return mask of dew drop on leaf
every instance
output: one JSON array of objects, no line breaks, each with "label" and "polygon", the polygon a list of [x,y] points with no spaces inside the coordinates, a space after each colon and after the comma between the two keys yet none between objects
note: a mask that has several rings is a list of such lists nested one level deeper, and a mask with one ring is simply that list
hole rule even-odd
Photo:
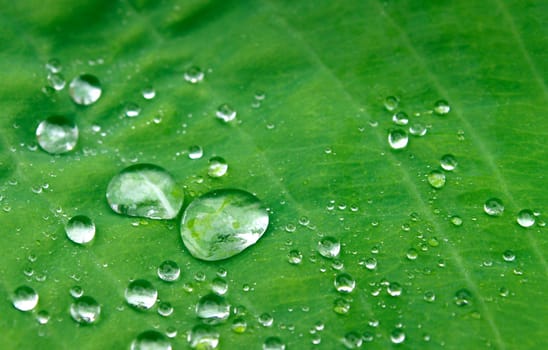
[{"label": "dew drop on leaf", "polygon": [[69,291],[70,295],[74,298],[78,298],[82,297],[82,296],[84,292],[83,288],[80,286],[76,285],[76,286],[71,287]]},{"label": "dew drop on leaf", "polygon": [[461,307],[469,305],[471,302],[471,294],[469,290],[465,289],[459,289],[455,294],[454,301],[456,305]]},{"label": "dew drop on leaf", "polygon": [[66,84],[66,83],[65,79],[63,75],[59,73],[49,73],[47,79],[49,84],[54,90],[58,91],[63,90]]},{"label": "dew drop on leaf", "polygon": [[260,314],[257,319],[258,322],[264,327],[270,327],[273,325],[274,319],[272,315],[268,313],[265,312],[265,313]]},{"label": "dew drop on leaf", "polygon": [[317,249],[319,254],[324,257],[332,259],[338,256],[340,252],[341,247],[340,242],[336,237],[328,236],[321,239],[318,243]]},{"label": "dew drop on leaf", "polygon": [[394,329],[390,334],[390,339],[392,343],[396,344],[400,344],[404,342],[406,337],[406,336],[403,330],[398,328],[396,329]]},{"label": "dew drop on leaf", "polygon": [[390,112],[395,111],[398,107],[399,103],[399,99],[397,97],[393,96],[387,96],[384,100],[384,106],[386,110]]},{"label": "dew drop on leaf", "polygon": [[347,349],[356,349],[361,347],[363,342],[362,336],[358,333],[354,331],[352,331],[345,334],[342,339],[342,343],[345,347]]},{"label": "dew drop on leaf", "polygon": [[131,281],[125,291],[125,298],[127,303],[131,306],[137,309],[141,310],[145,310],[149,309],[153,307],[157,300],[158,293],[156,289],[149,281],[141,279]]},{"label": "dew drop on leaf", "polygon": [[247,328],[247,323],[244,318],[240,317],[239,317],[235,319],[234,320],[231,327],[232,331],[236,333],[241,334],[245,332]]},{"label": "dew drop on leaf", "polygon": [[93,297],[87,296],[82,296],[73,302],[70,307],[70,314],[74,321],[83,324],[91,324],[97,322],[101,311],[101,307],[97,301]]},{"label": "dew drop on leaf", "polygon": [[513,251],[511,250],[507,250],[503,252],[502,256],[504,261],[509,262],[510,262],[514,261],[516,257]]},{"label": "dew drop on leaf", "polygon": [[504,211],[504,207],[503,203],[500,199],[496,198],[489,198],[484,204],[484,209],[485,213],[491,216],[500,216],[502,215]]},{"label": "dew drop on leaf", "polygon": [[333,308],[334,312],[342,315],[347,314],[350,310],[351,305],[349,301],[346,299],[342,298],[338,298],[334,300]]},{"label": "dew drop on leaf", "polygon": [[216,112],[216,117],[224,122],[228,122],[232,121],[236,118],[237,112],[230,105],[225,103],[219,106]]},{"label": "dew drop on leaf", "polygon": [[90,105],[96,102],[100,97],[102,93],[101,85],[97,77],[89,74],[84,74],[77,77],[72,80],[69,86],[69,93],[72,99],[76,104],[81,105]]},{"label": "dew drop on leaf", "polygon": [[211,327],[207,325],[197,325],[188,333],[187,340],[189,344],[192,349],[205,350],[213,350],[218,348],[220,335],[218,331]]},{"label": "dew drop on leaf", "polygon": [[150,87],[145,87],[141,92],[144,99],[149,100],[151,100],[155,98],[156,94],[156,92],[154,88]]},{"label": "dew drop on leaf", "polygon": [[354,290],[356,283],[353,277],[347,273],[341,273],[337,275],[336,276],[334,282],[335,289],[340,293],[350,293]]},{"label": "dew drop on leaf", "polygon": [[416,249],[414,248],[409,248],[406,254],[407,259],[412,260],[416,260],[418,256],[418,253]]},{"label": "dew drop on leaf", "polygon": [[157,309],[158,314],[164,317],[168,317],[169,316],[173,313],[174,309],[170,302],[163,301],[159,303]]},{"label": "dew drop on leaf", "polygon": [[387,291],[390,296],[397,297],[401,295],[402,293],[402,287],[399,283],[395,282],[390,282],[387,288]]},{"label": "dew drop on leaf", "polygon": [[452,171],[456,168],[458,163],[457,162],[456,158],[451,154],[447,154],[442,156],[440,160],[440,164],[442,168],[443,169],[447,171]]},{"label": "dew drop on leaf", "polygon": [[213,157],[209,159],[208,171],[208,175],[213,178],[218,178],[223,176],[227,174],[228,169],[228,165],[224,158],[217,156]]},{"label": "dew drop on leaf", "polygon": [[137,104],[133,102],[129,102],[124,105],[123,113],[124,115],[125,116],[129,118],[134,118],[139,116],[141,112],[141,107]]},{"label": "dew drop on leaf", "polygon": [[41,325],[47,324],[48,323],[50,319],[50,315],[48,311],[44,310],[40,310],[36,315],[36,318],[37,322]]},{"label": "dew drop on leaf", "polygon": [[211,283],[211,288],[212,292],[216,294],[221,296],[226,294],[228,290],[228,284],[226,280],[222,278],[217,277],[216,276]]},{"label": "dew drop on leaf", "polygon": [[171,260],[164,260],[159,266],[157,270],[157,274],[160,279],[167,282],[172,282],[178,280],[180,275],[180,270],[179,265],[175,262]]},{"label": "dew drop on leaf", "polygon": [[202,158],[203,154],[203,150],[201,146],[197,145],[193,145],[189,147],[188,152],[188,157],[193,160]]},{"label": "dew drop on leaf", "polygon": [[85,244],[90,242],[94,239],[96,230],[94,222],[88,217],[83,215],[78,215],[71,218],[67,223],[65,227],[65,231],[68,238],[73,242],[79,244]]},{"label": "dew drop on leaf", "polygon": [[414,136],[422,137],[422,136],[426,135],[427,131],[427,129],[422,123],[416,122],[409,126],[409,133]]},{"label": "dew drop on leaf", "polygon": [[459,216],[455,215],[451,217],[450,220],[453,225],[459,227],[457,226],[462,226],[463,222],[462,218]]},{"label": "dew drop on leaf", "polygon": [[444,186],[446,182],[446,178],[444,173],[442,171],[438,170],[433,170],[428,174],[427,178],[428,182],[433,188],[440,189]]},{"label": "dew drop on leaf", "polygon": [[401,129],[394,129],[389,132],[388,137],[388,142],[391,148],[397,150],[402,149],[406,147],[408,143],[408,137],[407,132]]},{"label": "dew drop on leaf", "polygon": [[172,348],[171,344],[168,338],[163,334],[157,331],[153,330],[148,330],[150,331],[145,331],[139,334],[131,343],[130,350],[171,350]]},{"label": "dew drop on leaf", "polygon": [[408,115],[404,112],[398,112],[393,115],[392,120],[396,125],[407,125],[409,121]]},{"label": "dew drop on leaf", "polygon": [[523,209],[518,213],[517,218],[517,222],[520,226],[525,228],[533,226],[535,222],[535,217],[533,211],[532,211],[528,209]]},{"label": "dew drop on leaf", "polygon": [[205,323],[213,325],[221,323],[227,320],[230,314],[230,305],[225,298],[219,295],[211,293],[206,295],[201,298],[196,305],[195,310],[197,317],[201,319]]},{"label": "dew drop on leaf", "polygon": [[274,336],[270,337],[268,337],[264,342],[262,348],[264,350],[285,350],[286,346],[281,339],[281,338]]},{"label": "dew drop on leaf", "polygon": [[434,112],[438,115],[445,115],[449,113],[451,109],[449,103],[445,100],[439,100],[435,102],[434,107]]},{"label": "dew drop on leaf", "polygon": [[297,265],[301,263],[303,258],[301,251],[297,250],[290,250],[288,254],[288,262],[293,265]]},{"label": "dew drop on leaf", "polygon": [[21,286],[14,290],[12,298],[12,303],[15,308],[21,311],[28,311],[32,310],[36,307],[38,303],[39,297],[38,293],[31,287],[27,286]]},{"label": "dew drop on leaf", "polygon": [[192,84],[195,84],[200,82],[203,81],[205,75],[203,71],[199,67],[195,66],[191,66],[185,71],[184,76],[185,81],[186,81]]},{"label": "dew drop on leaf", "polygon": [[52,58],[45,64],[46,69],[51,73],[57,73],[61,72],[62,68],[61,62],[58,59]]},{"label": "dew drop on leaf", "polygon": [[41,122],[36,129],[37,142],[43,150],[51,154],[60,154],[65,153],[74,149],[77,143],[79,133],[78,128],[74,122],[66,117],[58,116],[52,116]]}]

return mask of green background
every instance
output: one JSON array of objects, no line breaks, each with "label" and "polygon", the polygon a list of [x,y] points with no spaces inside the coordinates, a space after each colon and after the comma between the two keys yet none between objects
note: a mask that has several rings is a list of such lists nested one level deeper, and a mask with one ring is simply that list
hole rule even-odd
[{"label": "green background", "polygon": [[[375,334],[367,348],[436,349],[540,349],[547,346],[548,289],[547,242],[543,216],[547,206],[546,178],[547,90],[548,3],[541,1],[152,1],[0,1],[1,82],[0,87],[0,224],[0,326],[3,349],[123,349],[143,330],[175,327],[179,334],[171,341],[175,349],[187,348],[186,332],[199,323],[193,308],[221,267],[228,271],[228,302],[246,308],[247,332],[238,335],[229,329],[233,318],[218,327],[221,349],[260,348],[268,336],[279,336],[290,349],[342,349],[342,337],[350,331]],[[135,163],[154,163],[168,169],[186,192],[185,206],[196,196],[216,188],[240,188],[255,193],[270,208],[271,226],[257,245],[226,261],[203,262],[190,257],[179,236],[179,220],[159,221],[122,217],[109,210],[104,193],[110,178],[124,167]],[[41,91],[47,84],[46,61],[60,59],[67,82],[82,72],[97,75],[103,86],[103,97],[90,107],[75,106],[65,90],[47,94]],[[52,115],[64,115],[75,119],[81,131],[77,149],[67,154],[53,157],[36,147],[35,130],[40,121]],[[339,296],[332,284],[337,271],[315,250],[322,235],[338,237],[342,243],[340,261],[356,281],[348,315],[336,315],[332,305]],[[400,98],[399,109],[430,128],[424,138],[411,137],[406,150],[392,151],[387,144],[387,131],[394,127],[382,101],[391,94]],[[153,310],[138,312],[125,305],[123,293],[130,279],[147,278],[158,288],[160,300],[173,303],[174,314],[164,319]],[[103,305],[99,323],[80,327],[69,317],[70,288],[77,284]],[[22,313],[11,306],[10,293],[24,283],[40,292],[38,310],[47,310],[52,317],[47,325],[38,325],[32,312]],[[64,222],[77,213],[91,216],[97,225],[97,235],[91,246],[75,246],[63,233]],[[431,189],[425,177],[448,152],[460,162],[441,190]],[[182,266],[182,279],[170,285],[157,279],[156,267],[167,258]],[[216,155],[227,159],[230,172],[220,180],[207,177],[208,158]],[[229,102],[238,112],[237,121],[225,125],[214,117],[217,106]],[[493,218],[483,213],[483,202],[497,196],[506,204],[503,217]],[[516,224],[516,213],[525,208],[538,210],[537,224],[527,230]],[[184,81],[183,72],[194,64],[207,72],[203,83],[192,85]],[[450,101],[451,113],[442,117],[429,113],[438,99]],[[464,287],[472,293],[469,306],[455,306],[454,294]],[[133,119],[121,117],[125,103],[139,103],[141,115]],[[191,145],[203,146],[204,158],[190,161],[186,152]],[[301,265],[289,265],[286,255],[295,248],[304,255]],[[403,344],[391,344],[390,333],[401,327],[407,336]],[[386,292],[386,281],[402,285],[402,295],[394,298]],[[266,312],[274,317],[272,328],[259,326],[257,316]],[[156,99],[145,101],[140,92],[149,85],[157,91]],[[257,90],[267,95],[259,108],[252,108]],[[376,270],[365,269],[363,260],[374,257],[378,262]],[[515,262],[504,261],[501,254],[509,248],[516,254]],[[416,261],[405,258],[410,247],[419,251]],[[317,321],[326,325],[324,331],[309,334]],[[457,214],[464,224],[456,228],[448,219]],[[424,302],[424,292],[435,292],[435,302]],[[499,288],[507,288],[510,294],[501,297]],[[315,336],[322,337],[319,346],[311,343]],[[196,274],[207,276],[203,283],[195,279]]]}]

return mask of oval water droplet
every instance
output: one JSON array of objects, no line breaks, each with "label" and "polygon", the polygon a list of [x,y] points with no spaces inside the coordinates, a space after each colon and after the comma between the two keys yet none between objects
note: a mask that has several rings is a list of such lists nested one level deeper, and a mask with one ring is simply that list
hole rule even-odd
[{"label": "oval water droplet", "polygon": [[36,318],[37,322],[41,325],[43,325],[48,323],[51,317],[48,311],[44,310],[40,310],[36,315]]},{"label": "oval water droplet", "polygon": [[446,178],[444,173],[442,171],[438,170],[433,170],[428,174],[427,178],[428,182],[433,188],[440,189],[444,186],[446,182]]},{"label": "oval water droplet", "polygon": [[466,289],[459,289],[455,294],[455,296],[454,301],[456,305],[461,307],[469,305],[471,303],[471,299],[472,297],[470,291]]},{"label": "oval water droplet", "polygon": [[515,260],[515,255],[513,251],[511,250],[507,250],[505,251],[504,251],[502,256],[504,261],[511,262]]},{"label": "oval water droplet", "polygon": [[151,100],[155,98],[156,94],[156,92],[154,88],[150,87],[145,87],[141,92],[144,99],[149,100]]},{"label": "oval water droplet", "polygon": [[404,112],[398,112],[393,115],[392,120],[396,125],[407,125],[409,121],[408,115]]},{"label": "oval water droplet", "polygon": [[189,332],[187,336],[187,340],[189,344],[192,349],[205,350],[213,350],[218,348],[219,343],[220,333],[213,328],[209,326],[205,325],[197,325]]},{"label": "oval water droplet", "polygon": [[422,136],[426,135],[427,131],[427,128],[421,123],[416,122],[409,126],[409,133],[414,136],[422,137]]},{"label": "oval water droplet", "polygon": [[75,243],[80,244],[85,244],[90,242],[94,239],[96,230],[94,222],[88,217],[83,215],[78,215],[71,218],[67,223],[65,227],[65,231],[68,238]]},{"label": "oval water droplet", "polygon": [[342,339],[342,342],[346,349],[356,349],[361,347],[363,342],[362,336],[358,333],[353,331],[346,333]]},{"label": "oval water droplet", "polygon": [[408,137],[407,132],[401,129],[394,129],[389,132],[388,137],[388,142],[391,148],[397,150],[402,149],[406,147],[408,143]]},{"label": "oval water droplet", "polygon": [[61,72],[62,68],[61,62],[57,59],[53,58],[47,62],[45,66],[47,70],[51,73],[57,73]]},{"label": "oval water droplet", "polygon": [[450,220],[453,225],[459,227],[457,226],[461,226],[463,223],[462,217],[455,215],[453,216],[452,216]]},{"label": "oval water droplet", "polygon": [[164,260],[159,266],[157,270],[157,274],[160,279],[167,282],[172,282],[178,280],[180,275],[180,269],[177,263],[173,261],[169,260]]},{"label": "oval water droplet", "polygon": [[173,313],[174,309],[171,303],[163,301],[158,304],[158,306],[157,310],[158,314],[164,317],[168,317],[169,316]]},{"label": "oval water droplet", "polygon": [[75,123],[67,118],[60,116],[52,116],[41,122],[36,129],[36,135],[38,143],[43,150],[51,154],[61,154],[73,150],[77,144],[79,131]]},{"label": "oval water droplet", "polygon": [[395,344],[400,344],[404,342],[406,337],[406,336],[403,330],[398,328],[396,329],[395,329],[391,332],[390,337],[391,342]]},{"label": "oval water droplet", "polygon": [[535,217],[533,211],[532,211],[528,209],[523,209],[518,213],[517,218],[517,222],[520,226],[525,228],[533,226],[535,222]]},{"label": "oval water droplet", "polygon": [[224,158],[217,156],[213,157],[209,159],[208,171],[208,175],[213,178],[218,178],[223,176],[227,174],[228,169],[228,165]]},{"label": "oval water droplet", "polygon": [[273,325],[274,319],[272,315],[268,313],[265,312],[265,313],[260,314],[257,319],[259,323],[260,324],[264,327],[270,327]]},{"label": "oval water droplet", "polygon": [[247,323],[244,318],[239,317],[235,319],[234,320],[231,327],[232,331],[236,333],[241,334],[245,332],[247,328]]},{"label": "oval water droplet", "polygon": [[216,117],[225,122],[229,122],[234,120],[236,118],[237,112],[230,105],[225,103],[219,106],[216,112]]},{"label": "oval water droplet", "polygon": [[206,323],[211,325],[221,323],[227,320],[230,314],[230,304],[226,301],[224,297],[216,294],[209,294],[202,297],[198,302],[195,309],[196,315]]},{"label": "oval water droplet", "polygon": [[101,311],[101,307],[97,301],[93,298],[89,296],[82,296],[73,302],[70,307],[70,314],[73,319],[77,322],[83,324],[91,324],[97,322]]},{"label": "oval water droplet", "polygon": [[72,99],[76,104],[83,105],[90,105],[96,102],[100,97],[102,93],[102,90],[100,82],[97,77],[89,74],[84,74],[77,77],[72,80],[69,86],[69,93]]},{"label": "oval water droplet", "polygon": [[222,278],[218,277],[214,278],[211,284],[211,291],[218,295],[224,295],[227,293],[228,289],[228,285],[227,281]]},{"label": "oval water droplet", "polygon": [[193,256],[199,259],[211,261],[224,259],[234,256],[255,243],[264,233],[268,227],[269,219],[266,209],[258,198],[247,192],[235,189],[223,189],[207,193],[196,199],[187,207],[183,215],[181,225],[181,236],[186,247]]},{"label": "oval water droplet", "polygon": [[188,150],[188,157],[193,160],[202,158],[203,154],[203,150],[201,146],[197,145],[192,145],[194,146],[190,146]]},{"label": "oval water droplet", "polygon": [[157,300],[158,292],[150,282],[142,279],[131,281],[125,291],[125,298],[127,303],[131,306],[137,309],[141,310],[145,310],[149,309],[153,307]]},{"label": "oval water droplet", "polygon": [[438,115],[445,115],[449,113],[451,109],[449,103],[445,100],[439,100],[435,102],[434,107],[434,112]]},{"label": "oval water droplet", "polygon": [[496,198],[489,198],[484,204],[484,209],[485,213],[491,216],[500,216],[502,215],[504,211],[504,207],[503,203],[500,199]]},{"label": "oval water droplet", "polygon": [[341,298],[337,298],[334,302],[333,309],[335,313],[343,315],[348,313],[350,310],[351,305],[349,301],[347,299]]},{"label": "oval water droplet", "polygon": [[335,277],[334,284],[336,290],[340,293],[350,293],[354,290],[356,283],[353,277],[347,273],[340,273]]},{"label": "oval water droplet", "polygon": [[184,75],[184,79],[188,82],[192,84],[195,84],[200,82],[203,81],[205,75],[203,71],[199,67],[195,66],[191,66],[185,71]]},{"label": "oval water droplet", "polygon": [[390,112],[395,111],[398,107],[399,103],[399,99],[397,97],[393,96],[387,96],[384,101],[384,106],[386,110]]},{"label": "oval water droplet", "polygon": [[49,84],[54,90],[58,91],[63,90],[66,84],[66,83],[65,79],[63,75],[58,73],[50,73],[47,78]]},{"label": "oval water droplet", "polygon": [[137,164],[124,169],[118,174],[112,178],[108,186],[106,196],[110,207],[117,213],[131,216],[144,217],[154,219],[171,219],[176,217],[182,206],[184,194],[177,186],[172,176],[164,169],[158,166],[150,164]]},{"label": "oval water droplet", "polygon": [[133,102],[129,102],[125,104],[123,111],[124,116],[128,117],[129,118],[134,118],[139,116],[141,112],[141,107],[137,104]]},{"label": "oval water droplet", "polygon": [[171,350],[172,348],[171,344],[168,338],[163,334],[157,331],[153,330],[149,330],[141,333],[132,341],[130,348],[132,350]]},{"label": "oval water droplet", "polygon": [[263,350],[285,350],[286,346],[281,339],[281,338],[274,336],[273,336],[265,339],[265,340],[262,347]]},{"label": "oval water droplet", "polygon": [[21,311],[28,311],[32,310],[36,307],[38,303],[39,297],[38,293],[31,287],[27,286],[21,286],[14,290],[12,298],[12,303],[15,308]]},{"label": "oval water droplet", "polygon": [[440,164],[442,168],[443,169],[447,171],[452,171],[456,168],[458,163],[457,162],[456,158],[452,155],[451,154],[447,154],[442,156],[440,160]]},{"label": "oval water droplet", "polygon": [[78,298],[82,297],[82,296],[84,292],[83,288],[80,286],[74,286],[70,288],[69,292],[73,298]]},{"label": "oval water droplet", "polygon": [[401,295],[402,293],[402,286],[398,283],[396,282],[392,282],[388,285],[387,290],[387,291],[390,296],[397,297]]},{"label": "oval water droplet", "polygon": [[318,243],[317,249],[319,254],[324,257],[332,259],[338,256],[340,252],[340,242],[336,237],[328,236],[321,239]]},{"label": "oval water droplet", "polygon": [[407,259],[412,260],[416,260],[418,256],[418,253],[416,249],[414,248],[409,248],[406,254]]},{"label": "oval water droplet", "polygon": [[290,250],[288,254],[288,261],[290,264],[297,265],[301,263],[303,258],[301,251],[297,250]]}]

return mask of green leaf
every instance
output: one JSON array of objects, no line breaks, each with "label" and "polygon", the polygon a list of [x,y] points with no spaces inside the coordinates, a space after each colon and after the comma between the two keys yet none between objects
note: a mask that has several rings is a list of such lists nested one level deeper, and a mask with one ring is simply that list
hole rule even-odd
[{"label": "green leaf", "polygon": [[[227,300],[249,324],[243,335],[231,331],[232,314],[227,323],[216,325],[222,349],[259,348],[268,337],[277,336],[291,349],[344,347],[342,337],[351,332],[374,336],[363,348],[390,348],[402,330],[406,339],[398,347],[411,349],[448,348],[544,349],[548,308],[545,299],[548,282],[546,223],[546,137],[548,9],[543,1],[319,1],[186,1],[180,4],[152,0],[103,1],[31,0],[3,3],[1,15],[2,66],[0,137],[0,209],[2,258],[0,268],[0,325],[4,349],[124,349],[144,330],[175,328],[178,333],[171,341],[174,348],[188,348],[186,333],[200,323],[194,305],[205,295],[219,270],[227,270]],[[133,163],[152,163],[169,170],[185,193],[185,207],[196,197],[212,189],[239,188],[255,194],[270,208],[270,228],[256,244],[230,259],[216,262],[196,261],[182,245],[178,219],[162,221],[123,217],[110,210],[104,194],[111,177]],[[86,72],[100,78],[103,96],[91,106],[74,105],[67,90],[49,91],[45,63],[58,58],[66,81]],[[78,145],[70,153],[54,156],[37,147],[35,131],[40,121],[57,114],[74,120],[80,129]],[[159,300],[172,303],[174,314],[163,318],[154,310],[138,311],[125,304],[124,290],[132,279],[148,279],[158,290]],[[386,96],[396,96],[411,122],[429,126],[425,137],[411,136],[405,149],[391,150],[387,133],[396,127],[384,105]],[[76,284],[103,307],[97,324],[82,326],[70,319],[71,289]],[[65,236],[64,225],[74,215],[87,215],[95,221],[96,235],[92,244],[78,247]],[[11,293],[23,284],[39,292],[39,305],[33,312],[20,312],[11,305]],[[439,190],[431,187],[426,178],[445,154],[453,154],[459,163],[454,171],[444,171],[446,182]],[[317,242],[324,236],[336,237],[343,243],[339,260],[327,260],[317,253]],[[182,267],[180,280],[169,284],[157,278],[156,270],[163,260],[173,260]],[[216,155],[228,161],[228,174],[219,178],[208,177],[208,159]],[[343,271],[354,278],[357,286],[347,296],[336,292],[334,278]],[[485,215],[483,203],[494,196],[506,205],[502,217]],[[536,224],[526,229],[515,223],[521,209],[537,210]],[[226,102],[237,111],[236,119],[225,124],[214,115],[217,108]],[[184,72],[194,65],[205,71],[205,80],[193,85],[183,79]],[[121,116],[127,103],[137,103],[142,112],[135,119]],[[351,300],[347,315],[334,313],[334,303],[340,297]],[[431,112],[438,100],[448,100],[451,111],[442,117]],[[195,144],[203,147],[204,157],[191,161],[187,150]],[[295,266],[287,262],[290,250],[300,250],[304,260]],[[266,312],[275,319],[271,328],[260,325],[257,318]],[[35,318],[44,309],[52,318],[42,326]],[[157,97],[145,101],[142,90],[153,86]],[[454,215],[463,219],[461,227],[450,223]],[[399,296],[389,295],[398,283],[402,290]],[[508,249],[516,259],[502,259]]]}]

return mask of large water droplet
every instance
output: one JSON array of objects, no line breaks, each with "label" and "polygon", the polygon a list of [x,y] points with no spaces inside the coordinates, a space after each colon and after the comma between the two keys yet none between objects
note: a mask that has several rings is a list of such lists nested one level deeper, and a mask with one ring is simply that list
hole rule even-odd
[{"label": "large water droplet", "polygon": [[220,333],[211,327],[206,325],[196,325],[188,334],[187,340],[191,348],[195,349],[204,350],[213,350],[218,348],[219,342]]},{"label": "large water droplet", "polygon": [[209,192],[194,200],[185,210],[181,224],[181,234],[184,244],[192,255],[197,258],[210,261],[224,259],[234,256],[255,243],[266,231],[269,221],[268,213],[259,199],[247,192],[235,189],[225,189]]},{"label": "large water droplet", "polygon": [[228,165],[224,158],[217,156],[215,156],[209,159],[208,174],[210,177],[217,178],[224,176],[227,173],[228,169]]},{"label": "large water droplet", "polygon": [[89,324],[97,322],[101,311],[101,308],[98,302],[93,298],[89,296],[82,296],[73,302],[70,307],[70,313],[72,318],[77,322],[83,324]]},{"label": "large water droplet", "polygon": [[65,227],[65,231],[69,239],[74,242],[78,244],[83,244],[88,243],[92,241],[95,235],[96,230],[94,222],[88,217],[83,215],[78,215],[71,218],[68,222]]},{"label": "large water droplet", "polygon": [[146,280],[139,279],[131,282],[128,286],[125,291],[125,298],[128,304],[133,307],[137,309],[144,310],[150,309],[156,303],[158,292],[150,282]]},{"label": "large water droplet", "polygon": [[347,273],[341,273],[336,276],[334,281],[334,285],[337,291],[341,293],[350,293],[354,290],[356,282],[355,281],[352,276]]},{"label": "large water droplet", "polygon": [[216,117],[225,122],[229,122],[234,120],[236,118],[237,112],[228,104],[223,104],[218,107],[218,108],[216,112]]},{"label": "large water droplet", "polygon": [[408,137],[407,132],[401,129],[394,129],[389,132],[388,137],[388,142],[391,148],[394,149],[402,149],[406,147],[408,143]]},{"label": "large water droplet", "polygon": [[434,107],[434,112],[439,115],[445,115],[449,113],[451,108],[450,107],[449,103],[445,100],[439,100],[435,102]]},{"label": "large water droplet", "polygon": [[438,189],[442,188],[445,184],[446,183],[446,179],[445,175],[442,171],[438,170],[433,170],[428,174],[427,179],[430,185],[434,188]]},{"label": "large water droplet", "polygon": [[180,269],[177,263],[173,261],[169,260],[164,260],[159,266],[157,270],[158,277],[164,281],[168,282],[172,282],[178,280],[180,275]]},{"label": "large water droplet", "polygon": [[317,248],[320,255],[327,258],[334,258],[338,256],[340,252],[340,241],[334,237],[328,236],[323,238],[318,242],[318,246]]},{"label": "large water droplet", "polygon": [[38,303],[39,297],[38,293],[32,288],[28,286],[19,286],[14,292],[12,298],[12,303],[15,308],[21,311],[29,311],[34,309]]},{"label": "large water droplet", "polygon": [[456,168],[458,163],[457,162],[456,158],[452,155],[451,154],[447,154],[442,156],[440,160],[440,164],[442,168],[443,169],[447,171],[452,171]]},{"label": "large water droplet", "polygon": [[204,78],[204,73],[199,67],[195,66],[191,66],[185,71],[184,75],[184,79],[188,82],[192,84],[195,84],[201,82]]},{"label": "large water droplet", "polygon": [[78,140],[78,128],[73,121],[61,116],[52,116],[40,123],[36,130],[36,135],[38,143],[43,150],[51,154],[62,154],[74,149]]},{"label": "large water droplet", "polygon": [[89,105],[94,103],[101,97],[102,89],[99,80],[95,76],[88,74],[84,74],[77,77],[72,80],[69,86],[69,93],[72,99],[76,104],[83,105]]},{"label": "large water droplet", "polygon": [[196,305],[196,315],[206,323],[211,324],[216,324],[224,322],[229,317],[230,313],[230,307],[229,303],[225,299],[225,298],[216,294],[209,294],[202,297]]},{"label": "large water droplet", "polygon": [[154,219],[171,219],[176,217],[182,205],[184,193],[178,188],[172,176],[164,169],[158,166],[150,164],[137,164],[126,168],[112,178],[108,186],[106,196],[110,206],[116,213],[132,216],[144,217]]},{"label": "large water droplet", "polygon": [[285,350],[286,346],[280,338],[275,336],[271,336],[273,337],[268,337],[264,342],[262,348],[264,350]]},{"label": "large water droplet", "polygon": [[500,216],[502,215],[504,211],[504,207],[503,203],[500,199],[496,198],[489,198],[484,204],[484,209],[485,213],[491,216]]},{"label": "large water droplet", "polygon": [[520,226],[525,228],[533,226],[535,222],[535,216],[532,210],[527,209],[523,209],[518,213],[517,218],[517,222]]},{"label": "large water droplet", "polygon": [[132,342],[130,348],[132,350],[171,350],[172,348],[171,344],[168,338],[163,334],[158,331],[151,330],[140,333]]}]

